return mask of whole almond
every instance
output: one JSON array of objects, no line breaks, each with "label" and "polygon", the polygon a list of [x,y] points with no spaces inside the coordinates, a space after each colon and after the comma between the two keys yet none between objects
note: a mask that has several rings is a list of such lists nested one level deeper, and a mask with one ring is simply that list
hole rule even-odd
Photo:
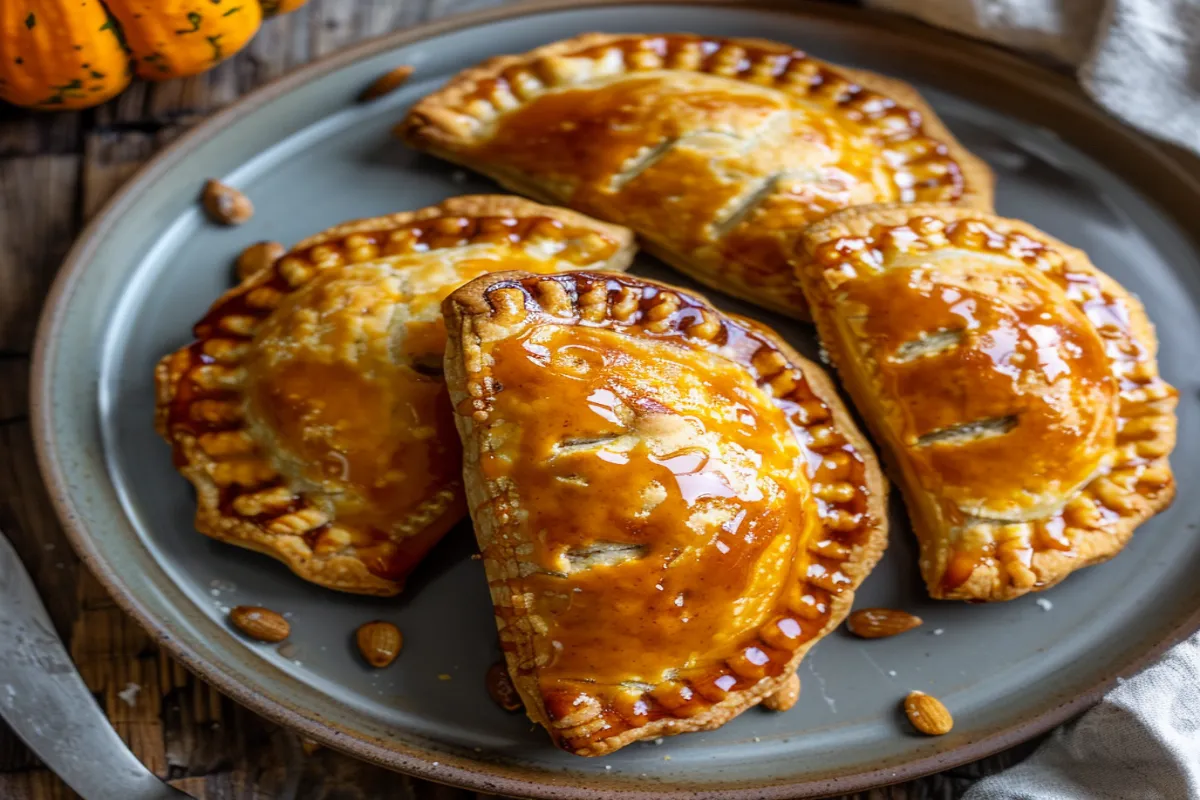
[{"label": "whole almond", "polygon": [[373,621],[360,626],[356,633],[356,641],[361,654],[368,664],[377,668],[387,667],[396,659],[402,647],[403,637],[398,627],[387,621]]},{"label": "whole almond", "polygon": [[261,241],[247,247],[240,253],[236,261],[236,275],[239,280],[244,280],[270,266],[286,252],[286,248],[279,242],[269,241]]},{"label": "whole almond", "polygon": [[847,628],[853,634],[862,638],[873,639],[893,636],[915,628],[923,624],[921,618],[903,611],[884,608],[869,608],[852,612],[847,621]]},{"label": "whole almond", "polygon": [[252,606],[237,606],[229,612],[231,622],[241,631],[252,638],[261,641],[274,643],[284,641],[290,635],[290,626],[287,620],[280,614],[267,608]]},{"label": "whole almond", "polygon": [[202,203],[209,217],[215,222],[227,225],[239,225],[249,220],[254,214],[253,204],[246,196],[236,189],[215,180],[206,181],[202,194]]},{"label": "whole almond", "polygon": [[493,664],[489,669],[486,676],[486,687],[491,698],[505,711],[514,712],[523,708],[523,704],[517,691],[512,681],[506,665],[503,660]]},{"label": "whole almond", "polygon": [[798,700],[801,690],[801,682],[797,674],[793,673],[788,678],[773,694],[767,696],[763,701],[762,706],[770,711],[783,712],[793,707]]},{"label": "whole almond", "polygon": [[904,702],[904,708],[909,721],[918,731],[931,736],[943,735],[949,732],[953,726],[953,720],[949,712],[942,702],[930,695],[918,691],[914,691],[909,693]]},{"label": "whole almond", "polygon": [[390,93],[404,84],[413,73],[414,69],[411,65],[401,65],[380,76],[361,92],[358,98],[359,102],[369,102]]}]

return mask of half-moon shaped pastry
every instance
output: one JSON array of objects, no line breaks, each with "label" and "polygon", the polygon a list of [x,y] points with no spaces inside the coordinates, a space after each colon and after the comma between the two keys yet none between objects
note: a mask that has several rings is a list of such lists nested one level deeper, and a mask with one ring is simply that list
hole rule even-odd
[{"label": "half-moon shaped pastry", "polygon": [[1091,264],[1087,256],[1027,224],[976,211],[934,206],[890,206],[843,210],[805,232],[798,271],[822,339],[855,402],[886,453],[903,490],[921,548],[921,568],[932,597],[1000,601],[1055,584],[1072,571],[1115,556],[1139,524],[1169,504],[1175,488],[1167,457],[1174,444],[1176,391],[1158,376],[1154,330],[1137,299]]},{"label": "half-moon shaped pastry", "polygon": [[498,57],[459,74],[442,89],[417,103],[398,130],[407,143],[483,173],[509,188],[545,202],[556,202],[636,230],[648,251],[706,285],[785,314],[807,316],[805,301],[794,283],[788,262],[797,229],[838,209],[873,202],[950,202],[991,209],[992,177],[987,167],[960,146],[917,92],[908,85],[872,73],[830,65],[784,44],[752,39],[725,39],[682,34],[590,34],[546,46],[523,55]]},{"label": "half-moon shaped pastry", "polygon": [[157,429],[174,448],[176,467],[197,489],[196,529],[214,538],[274,556],[308,581],[343,591],[382,595],[399,593],[405,577],[426,552],[464,513],[460,448],[442,375],[445,334],[439,303],[453,288],[488,271],[515,267],[546,273],[589,266],[622,270],[632,256],[632,235],[626,230],[512,197],[459,197],[422,210],[344,224],[309,239],[220,298],[194,329],[196,341],[163,359],[157,367]]},{"label": "half-moon shaped pastry", "polygon": [[510,673],[532,719],[543,725],[562,748],[580,755],[600,755],[642,739],[715,727],[787,686],[803,653],[845,617],[855,591],[886,545],[885,486],[877,463],[822,370],[799,356],[766,327],[720,313],[703,298],[638,278],[579,271],[555,276],[508,273],[485,276],[454,292],[444,304],[448,332],[447,377],[464,445],[465,481]]}]

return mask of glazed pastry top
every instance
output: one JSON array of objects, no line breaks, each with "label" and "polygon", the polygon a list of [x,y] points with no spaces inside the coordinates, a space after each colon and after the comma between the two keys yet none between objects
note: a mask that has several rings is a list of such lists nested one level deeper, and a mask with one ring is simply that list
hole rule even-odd
[{"label": "glazed pastry top", "polygon": [[931,206],[879,206],[841,212],[804,234],[807,256],[796,262],[822,336],[860,407],[904,472],[917,533],[929,547],[922,561],[934,595],[1003,598],[1053,583],[1072,570],[1117,552],[1136,525],[1168,503],[1174,487],[1166,457],[1173,444],[1175,391],[1157,375],[1154,332],[1138,302],[1080,253],[1027,225],[974,211]]},{"label": "glazed pastry top", "polygon": [[[195,328],[196,343],[165,360],[160,372],[160,423],[189,477],[215,483],[210,522],[199,521],[203,528],[278,555],[315,580],[349,590],[391,593],[434,541],[462,514],[460,453],[441,368],[446,336],[439,303],[455,287],[486,272],[517,265],[538,272],[628,261],[629,237],[618,229],[515,198],[456,198],[435,209],[350,224],[307,241],[223,297]],[[349,557],[345,570],[314,571],[323,557]]]},{"label": "glazed pastry top", "polygon": [[707,38],[690,35],[589,34],[519,56],[498,58],[454,78],[448,87],[418,103],[402,126],[402,135],[411,143],[486,172],[510,186],[631,227],[675,256],[669,261],[713,286],[784,311],[804,306],[786,265],[786,242],[804,224],[851,205],[884,201],[931,201],[990,205],[991,179],[986,167],[961,148],[911,87],[869,73],[836,67],[781,44],[757,40]]},{"label": "glazed pastry top", "polygon": [[755,702],[793,667],[803,651],[845,615],[854,588],[883,550],[883,478],[824,375],[755,323],[722,315],[701,299],[642,279],[583,272],[558,276],[494,275],[469,284],[446,301],[452,342],[446,363],[466,448],[468,488],[505,647],[518,688],[544,711],[547,726],[566,749],[594,755],[683,719],[710,720]]}]

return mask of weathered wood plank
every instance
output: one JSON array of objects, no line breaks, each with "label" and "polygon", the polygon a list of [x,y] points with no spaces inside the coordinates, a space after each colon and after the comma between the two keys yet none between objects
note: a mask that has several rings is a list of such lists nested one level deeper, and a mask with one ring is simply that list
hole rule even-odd
[{"label": "weathered wood plank", "polygon": [[0,425],[24,418],[28,413],[29,371],[29,359],[22,355],[0,356]]},{"label": "weathered wood plank", "polygon": [[21,354],[30,350],[38,314],[49,285],[63,257],[72,243],[78,228],[78,176],[81,159],[78,154],[25,156],[0,160],[0,259],[0,345],[0,353]]}]

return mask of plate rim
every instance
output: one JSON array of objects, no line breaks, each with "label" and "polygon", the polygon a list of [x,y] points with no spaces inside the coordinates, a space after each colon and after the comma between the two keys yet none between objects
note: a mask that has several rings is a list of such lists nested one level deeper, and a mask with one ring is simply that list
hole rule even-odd
[{"label": "plate rim", "polygon": [[[227,121],[254,111],[278,97],[356,61],[440,35],[533,14],[620,5],[688,5],[771,11],[914,36],[937,48],[939,56],[972,61],[977,70],[1016,73],[1027,91],[1034,91],[1099,123],[1101,132],[1140,144],[1136,158],[1150,157],[1177,182],[1166,191],[1200,196],[1200,181],[1165,149],[1093,104],[1070,79],[1008,51],[890,13],[802,0],[651,0],[527,0],[513,4],[440,19],[379,36],[325,56],[274,79],[213,114],[154,155],[112,196],[80,233],[59,268],[39,318],[31,362],[30,415],[37,464],[55,512],[73,548],[125,613],[134,618],[164,649],[202,679],[269,720],[359,758],[424,779],[489,792],[557,800],[645,800],[717,797],[729,800],[778,800],[854,792],[912,779],[977,760],[1041,734],[1096,702],[1122,676],[1134,673],[1200,627],[1199,607],[1162,639],[1120,667],[1039,714],[951,748],[896,764],[827,778],[792,780],[714,789],[679,784],[657,788],[602,788],[566,785],[537,770],[439,754],[397,741],[385,742],[303,714],[268,693],[251,692],[224,664],[203,658],[185,639],[174,636],[168,621],[151,613],[111,566],[81,520],[60,461],[51,398],[52,370],[65,308],[79,278],[88,267],[100,240],[118,223],[126,206],[195,147],[221,131]],[[1163,208],[1186,236],[1200,246],[1179,215]],[[1120,176],[1136,188],[1143,182]],[[1149,199],[1162,198],[1163,185]]]}]

